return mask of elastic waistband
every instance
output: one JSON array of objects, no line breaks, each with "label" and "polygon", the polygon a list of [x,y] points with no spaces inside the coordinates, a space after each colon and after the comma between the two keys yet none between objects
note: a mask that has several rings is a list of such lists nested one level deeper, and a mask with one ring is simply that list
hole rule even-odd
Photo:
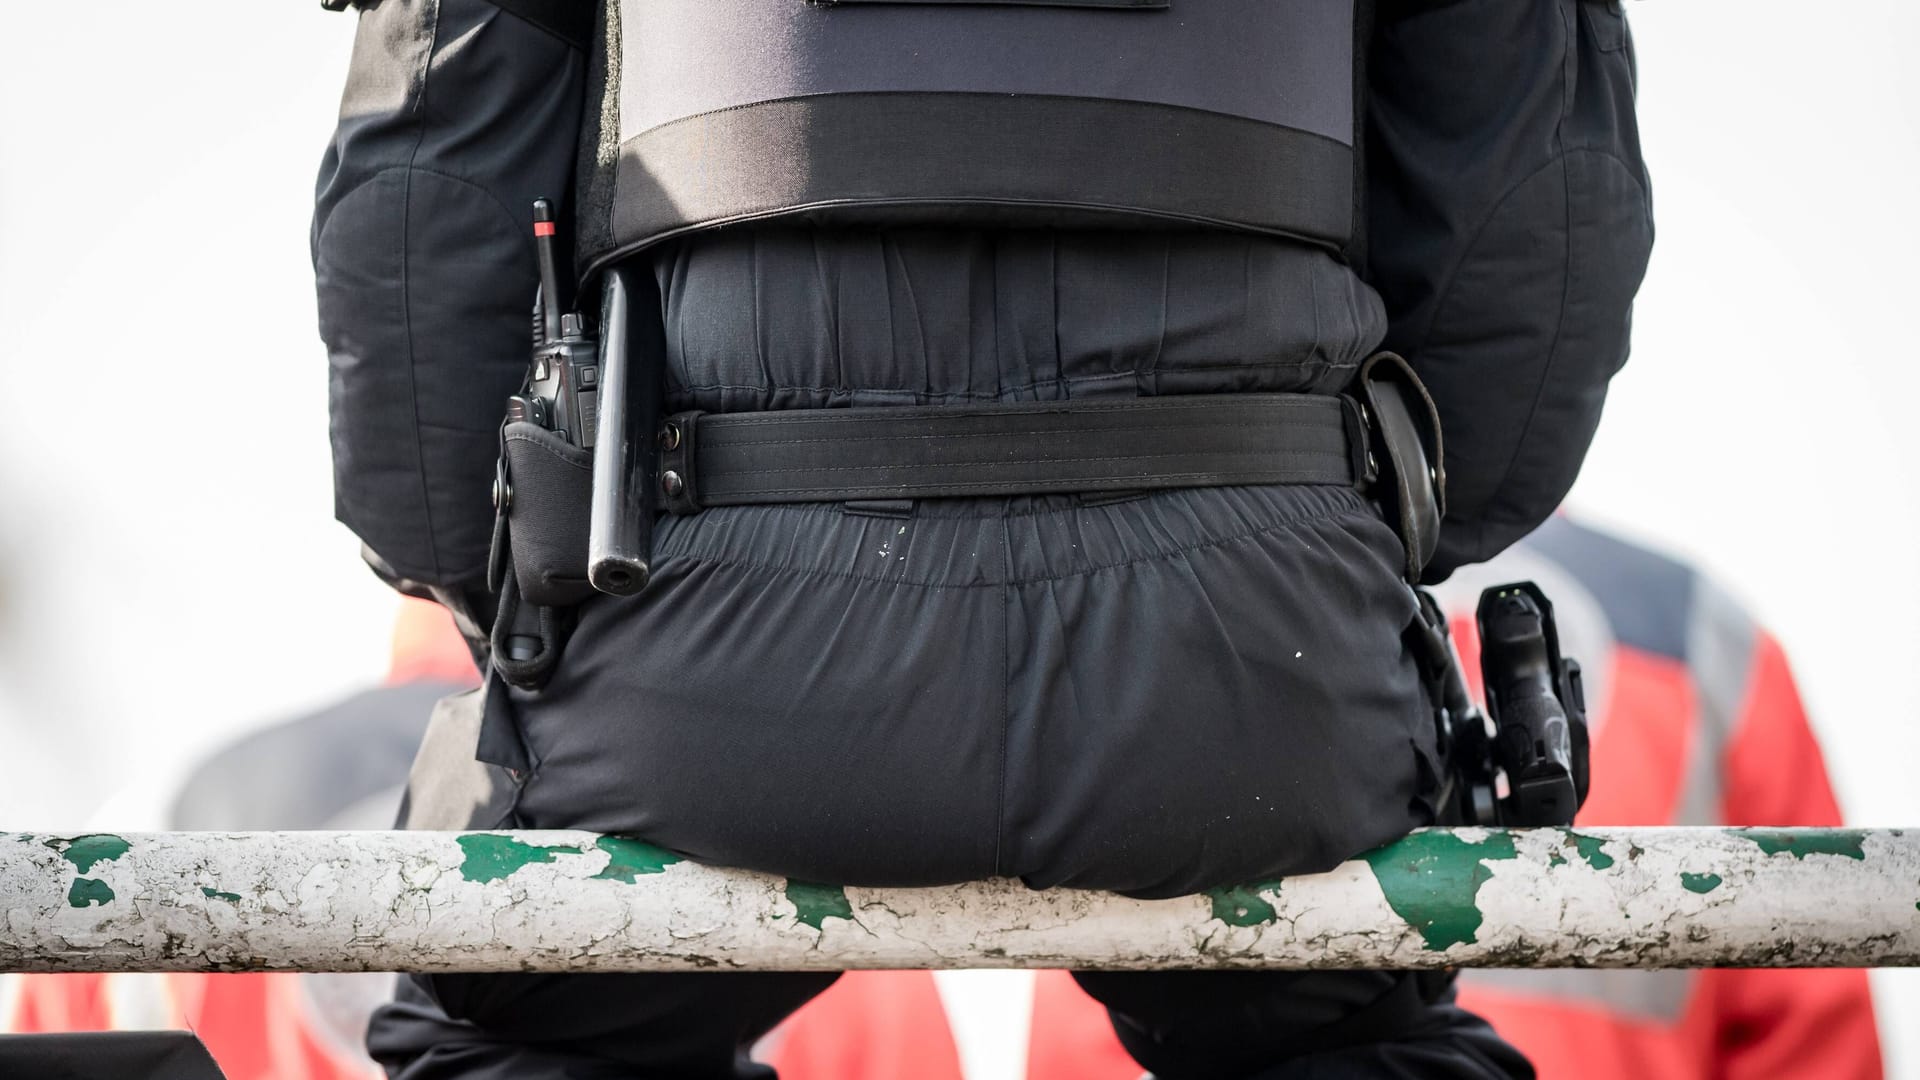
[{"label": "elastic waistband", "polygon": [[693,516],[662,516],[652,539],[659,573],[694,572],[688,564],[707,564],[934,588],[994,587],[1068,578],[1276,533],[1313,534],[1304,542],[1318,549],[1378,541],[1389,560],[1399,553],[1377,507],[1356,489],[1331,486],[1269,485],[1160,491],[1118,502],[1090,503],[1070,495],[962,498],[912,502],[898,517],[866,513],[841,504],[796,504],[716,508]]}]

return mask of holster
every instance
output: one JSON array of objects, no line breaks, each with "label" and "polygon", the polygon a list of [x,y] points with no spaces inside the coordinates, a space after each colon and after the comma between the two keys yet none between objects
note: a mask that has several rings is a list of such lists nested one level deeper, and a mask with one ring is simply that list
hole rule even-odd
[{"label": "holster", "polygon": [[523,601],[540,606],[567,607],[585,600],[595,592],[587,580],[588,515],[591,499],[592,453],[535,424],[523,421],[506,424],[501,440],[505,466],[500,511],[505,518],[512,573]]},{"label": "holster", "polygon": [[1410,365],[1399,355],[1383,351],[1368,359],[1361,367],[1352,391],[1360,402],[1367,429],[1377,436],[1382,452],[1369,462],[1383,488],[1382,506],[1403,542],[1406,553],[1405,576],[1409,583],[1418,584],[1437,547],[1445,505],[1444,447],[1437,408]]},{"label": "holster", "polygon": [[491,635],[491,682],[495,676],[522,690],[542,687],[556,664],[570,621],[569,609],[594,594],[586,578],[587,514],[591,496],[591,453],[528,421],[503,424],[495,494],[496,518],[488,581],[499,597]]},{"label": "holster", "polygon": [[[1449,630],[1447,615],[1429,592],[1418,589],[1419,614],[1408,627],[1405,639],[1428,691],[1435,722],[1436,746],[1444,762],[1442,786],[1437,801],[1440,823],[1485,826],[1533,827],[1569,825],[1588,795],[1590,779],[1589,739],[1578,663],[1560,655],[1551,604],[1533,583],[1521,582],[1485,589],[1480,602],[1481,682],[1491,707],[1505,690],[1534,690],[1533,695],[1513,694],[1492,717],[1474,701]],[[1486,613],[1490,603],[1521,593],[1536,603],[1537,631],[1530,640],[1489,638]],[[1564,732],[1565,742],[1551,738],[1556,723]],[[1561,745],[1550,755],[1549,742]]]}]

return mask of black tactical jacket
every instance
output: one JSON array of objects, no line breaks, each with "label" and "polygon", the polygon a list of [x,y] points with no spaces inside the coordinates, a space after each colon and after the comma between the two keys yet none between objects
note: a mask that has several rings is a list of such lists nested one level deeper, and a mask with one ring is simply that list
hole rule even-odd
[{"label": "black tactical jacket", "polygon": [[[1491,556],[1542,522],[1568,491],[1597,424],[1609,379],[1626,360],[1631,305],[1652,241],[1650,198],[1635,125],[1632,45],[1618,5],[1577,0],[1382,0],[1367,53],[1366,238],[1351,260],[1277,239],[1220,233],[765,228],[700,236],[652,252],[667,328],[670,389],[679,405],[740,409],[1242,390],[1338,391],[1364,355],[1383,345],[1411,358],[1444,418],[1450,507],[1431,577]],[[489,491],[503,402],[524,376],[535,268],[526,211],[536,196],[568,197],[574,176],[590,57],[564,28],[536,25],[482,0],[387,0],[364,11],[338,130],[321,169],[313,234],[321,333],[329,349],[338,517],[361,537],[384,576],[459,591],[481,581],[492,519]]]}]

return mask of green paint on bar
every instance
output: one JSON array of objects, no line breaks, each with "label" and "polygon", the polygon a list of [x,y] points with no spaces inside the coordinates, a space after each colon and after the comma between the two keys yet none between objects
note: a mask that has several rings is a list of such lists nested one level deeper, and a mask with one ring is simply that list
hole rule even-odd
[{"label": "green paint on bar", "polygon": [[1712,873],[1697,874],[1684,872],[1680,875],[1683,888],[1698,894],[1704,894],[1712,891],[1723,883],[1722,877]]},{"label": "green paint on bar", "polygon": [[221,891],[202,886],[201,890],[205,896],[211,899],[217,899],[237,904],[242,898],[239,894]]},{"label": "green paint on bar", "polygon": [[1455,944],[1473,943],[1484,916],[1475,903],[1479,888],[1493,876],[1487,861],[1516,859],[1514,838],[1505,831],[1492,831],[1480,842],[1468,842],[1450,833],[1418,833],[1362,856],[1371,868],[1391,908],[1421,933],[1427,949],[1440,952]]},{"label": "green paint on bar", "polygon": [[1755,843],[1769,856],[1790,852],[1797,860],[1812,854],[1834,855],[1864,861],[1863,843],[1867,833],[1860,830],[1826,829],[1792,830],[1737,829],[1731,831],[1734,835]]},{"label": "green paint on bar", "polygon": [[82,877],[76,879],[70,887],[67,898],[70,905],[75,908],[83,908],[94,905],[103,906],[116,898],[110,886],[99,880]]},{"label": "green paint on bar", "polygon": [[1211,916],[1231,926],[1246,927],[1274,923],[1278,918],[1277,910],[1261,895],[1262,891],[1279,891],[1280,882],[1267,882],[1241,886],[1217,888],[1206,893],[1211,902]]},{"label": "green paint on bar", "polygon": [[797,881],[789,879],[785,888],[785,896],[795,907],[799,921],[822,931],[826,918],[853,919],[851,905],[842,887]]},{"label": "green paint on bar", "polygon": [[1549,867],[1557,867],[1567,865],[1568,861],[1557,851],[1549,851]]},{"label": "green paint on bar", "polygon": [[120,836],[109,834],[88,834],[69,839],[57,838],[45,841],[43,845],[57,851],[82,874],[88,873],[96,863],[115,860],[130,850],[130,844]]},{"label": "green paint on bar", "polygon": [[1615,860],[1602,851],[1603,839],[1579,834],[1570,830],[1565,830],[1564,834],[1568,842],[1585,861],[1595,870],[1605,870],[1614,865]]},{"label": "green paint on bar", "polygon": [[553,862],[558,854],[584,854],[587,849],[562,845],[552,846],[529,845],[509,836],[474,832],[456,837],[465,857],[459,869],[465,880],[483,883],[504,879],[528,865]]},{"label": "green paint on bar", "polygon": [[593,878],[604,880],[612,880],[633,884],[638,876],[662,873],[669,866],[682,861],[680,856],[642,841],[620,837],[603,836],[596,840],[595,846],[611,856],[608,865]]}]

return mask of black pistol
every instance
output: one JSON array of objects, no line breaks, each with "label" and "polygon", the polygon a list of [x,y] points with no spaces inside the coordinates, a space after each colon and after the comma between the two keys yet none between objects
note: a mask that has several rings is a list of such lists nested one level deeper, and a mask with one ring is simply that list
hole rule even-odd
[{"label": "black pistol", "polygon": [[535,306],[535,343],[525,391],[508,399],[508,421],[527,421],[558,434],[577,447],[592,449],[598,439],[600,379],[599,348],[585,315],[573,310],[558,271],[555,249],[556,224],[549,199],[536,199],[533,210],[534,235],[540,274],[540,287]]},{"label": "black pistol", "polygon": [[1505,773],[1508,793],[1501,801],[1500,823],[1524,826],[1569,826],[1585,794],[1587,730],[1579,664],[1561,656],[1551,603],[1535,583],[1523,582],[1488,589],[1482,594],[1477,613],[1486,704],[1493,728],[1491,749],[1494,763]]}]

